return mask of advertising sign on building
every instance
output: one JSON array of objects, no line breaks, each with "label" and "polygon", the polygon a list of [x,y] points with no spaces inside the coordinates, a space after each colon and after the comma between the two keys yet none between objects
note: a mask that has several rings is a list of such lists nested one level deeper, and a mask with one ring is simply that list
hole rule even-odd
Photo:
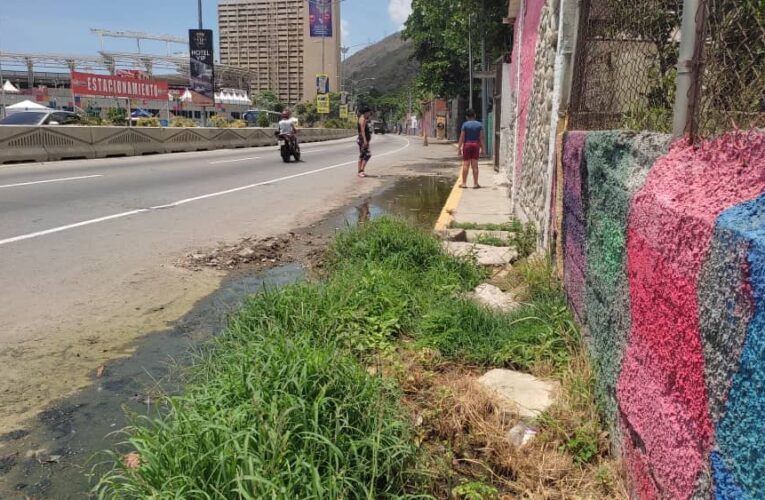
[{"label": "advertising sign on building", "polygon": [[317,94],[325,94],[329,93],[329,76],[326,74],[317,74],[316,78]]},{"label": "advertising sign on building", "polygon": [[324,94],[325,95],[318,95],[316,99],[317,99],[317,112],[320,114],[330,114],[330,100],[328,95]]},{"label": "advertising sign on building", "polygon": [[341,104],[348,104],[348,93],[346,92],[342,92],[341,95],[340,100]]},{"label": "advertising sign on building", "polygon": [[349,106],[346,104],[344,104],[340,106],[339,111],[339,117],[342,119],[347,119],[349,116]]},{"label": "advertising sign on building", "polygon": [[213,34],[212,30],[200,29],[190,29],[189,34],[190,56],[190,79],[191,91],[202,97],[202,102],[197,103],[204,106],[214,106],[214,63]]},{"label": "advertising sign on building", "polygon": [[71,71],[72,91],[75,95],[113,97],[154,100],[168,100],[168,86],[166,81],[142,80],[115,76],[83,73]]},{"label": "advertising sign on building", "polygon": [[309,6],[310,37],[333,37],[333,31],[332,0],[308,0]]}]

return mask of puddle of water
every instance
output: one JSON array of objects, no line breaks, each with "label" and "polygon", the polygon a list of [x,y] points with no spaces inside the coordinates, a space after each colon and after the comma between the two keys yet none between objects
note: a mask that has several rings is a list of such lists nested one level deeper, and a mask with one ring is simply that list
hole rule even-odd
[{"label": "puddle of water", "polygon": [[[111,448],[125,437],[112,434],[127,425],[126,412],[136,415],[150,415],[157,410],[152,403],[160,393],[171,393],[180,390],[177,365],[188,365],[192,355],[202,342],[223,329],[230,313],[236,310],[246,296],[257,292],[265,286],[281,286],[303,279],[304,271],[299,264],[290,264],[252,276],[234,277],[227,281],[219,291],[201,301],[169,330],[150,335],[143,339],[132,356],[108,364],[102,377],[91,387],[40,414],[38,429],[0,436],[0,443],[6,445],[0,454],[0,498],[36,499],[41,498],[69,499],[86,498],[89,487],[87,476],[92,465],[87,462],[94,452]],[[26,456],[37,451],[38,457]]]},{"label": "puddle of water", "polygon": [[454,178],[442,176],[420,176],[403,178],[392,187],[366,200],[357,206],[345,212],[339,222],[352,225],[386,214],[392,214],[407,219],[420,226],[430,228],[434,226],[449,195],[454,185]]},{"label": "puddle of water", "polygon": [[[0,498],[25,499],[51,498],[64,499],[87,498],[90,486],[86,475],[92,466],[86,462],[95,452],[114,448],[125,436],[112,434],[128,425],[126,414],[151,415],[157,410],[153,404],[158,394],[178,392],[181,387],[177,366],[188,365],[194,352],[208,339],[224,328],[226,319],[241,303],[243,298],[267,286],[280,286],[303,279],[305,271],[297,264],[291,264],[251,276],[232,277],[217,292],[201,301],[169,330],[146,336],[131,357],[109,363],[103,375],[93,386],[41,413],[36,428],[0,436]],[[420,176],[401,179],[392,186],[325,221],[320,231],[328,231],[368,220],[387,213],[402,217],[430,229],[435,223],[454,183],[454,178],[441,176]],[[54,463],[44,463],[51,458],[58,458]],[[38,456],[27,456],[37,450]]]}]

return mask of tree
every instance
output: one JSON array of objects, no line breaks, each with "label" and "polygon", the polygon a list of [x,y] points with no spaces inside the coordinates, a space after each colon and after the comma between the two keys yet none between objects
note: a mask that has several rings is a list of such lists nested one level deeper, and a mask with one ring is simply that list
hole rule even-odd
[{"label": "tree", "polygon": [[285,107],[283,103],[281,103],[275,93],[269,90],[263,90],[254,95],[252,99],[255,106],[260,109],[271,111],[279,112],[283,111]]},{"label": "tree", "polygon": [[473,55],[476,68],[480,63],[480,43],[482,36],[485,40],[488,63],[491,63],[508,50],[507,38],[508,29],[501,21],[507,10],[507,0],[412,0],[412,13],[405,25],[403,37],[414,42],[414,58],[420,62],[421,68],[418,77],[418,86],[421,91],[444,97],[466,96],[469,91],[469,73],[468,32],[473,36]]}]

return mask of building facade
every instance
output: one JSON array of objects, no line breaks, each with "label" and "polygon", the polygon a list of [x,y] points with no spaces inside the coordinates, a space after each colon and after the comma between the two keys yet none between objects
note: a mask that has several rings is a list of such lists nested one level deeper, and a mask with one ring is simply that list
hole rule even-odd
[{"label": "building facade", "polygon": [[316,79],[318,74],[327,74],[331,91],[337,91],[340,79],[341,61],[340,5],[338,0],[326,0],[331,16],[332,37],[311,37],[311,17],[308,0],[220,0],[218,8],[221,62],[250,70],[254,74],[251,84],[253,93],[264,90],[271,90],[277,95],[280,101],[291,104],[313,100],[316,95]]}]

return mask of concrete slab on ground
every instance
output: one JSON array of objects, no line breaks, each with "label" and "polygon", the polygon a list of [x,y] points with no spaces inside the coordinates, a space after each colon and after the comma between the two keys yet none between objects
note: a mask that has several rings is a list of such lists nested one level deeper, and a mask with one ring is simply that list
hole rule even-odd
[{"label": "concrete slab on ground", "polygon": [[517,260],[519,255],[516,249],[509,247],[497,247],[473,243],[447,241],[443,243],[445,248],[451,255],[459,257],[469,256],[473,255],[479,265],[496,267],[497,266],[505,266]]},{"label": "concrete slab on ground", "polygon": [[475,301],[488,307],[503,312],[509,312],[521,305],[515,299],[512,293],[503,292],[500,288],[490,284],[485,283],[478,286],[470,295]]},{"label": "concrete slab on ground", "polygon": [[497,395],[500,405],[504,405],[508,410],[516,412],[523,418],[535,418],[552,406],[560,393],[560,383],[553,381],[545,381],[528,374],[504,369],[493,369],[478,379],[481,384]]},{"label": "concrete slab on ground", "polygon": [[[468,242],[475,242],[479,240],[483,237],[498,239],[507,242],[515,235],[513,233],[506,231],[473,230],[465,230],[465,237]],[[461,240],[451,239],[454,241],[463,241]]]},{"label": "concrete slab on ground", "polygon": [[479,183],[483,187],[479,189],[472,189],[472,172],[468,178],[468,188],[462,190],[462,194],[458,206],[454,209],[452,214],[454,223],[498,224],[508,222],[512,217],[510,206],[509,190],[500,177],[495,174],[492,161],[481,161],[479,165]]}]

